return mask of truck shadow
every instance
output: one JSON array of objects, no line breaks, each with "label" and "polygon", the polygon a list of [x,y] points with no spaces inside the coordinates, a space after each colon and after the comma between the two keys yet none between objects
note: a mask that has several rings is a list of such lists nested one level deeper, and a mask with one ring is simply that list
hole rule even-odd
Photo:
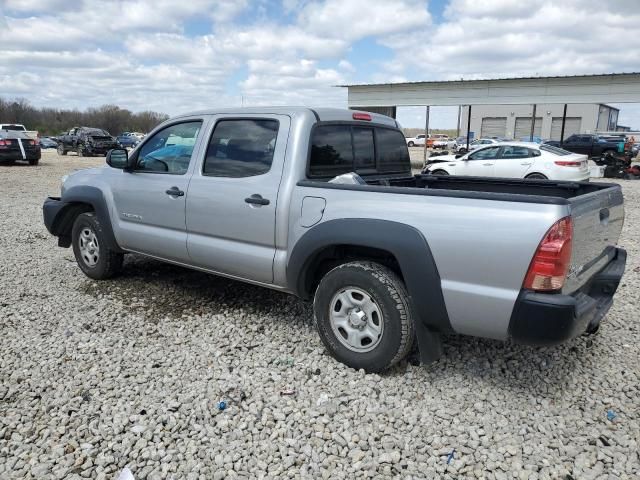
[{"label": "truck shadow", "polygon": [[[264,318],[274,315],[283,320],[307,329],[314,336],[311,304],[293,296],[237,281],[172,265],[137,255],[127,255],[122,274],[112,281],[94,282],[88,280],[81,285],[82,292],[93,295],[106,295],[124,305],[128,310],[144,317],[148,322],[157,323],[163,320],[178,320],[184,315],[238,314],[238,322],[247,322],[249,318]],[[383,383],[398,383],[406,381],[409,369],[412,380],[425,384],[425,396],[432,389],[452,382],[469,385],[471,389],[488,387],[522,392],[524,402],[531,397],[552,397],[570,387],[575,377],[600,368],[596,361],[597,355],[590,354],[602,348],[596,337],[582,337],[556,347],[538,348],[491,340],[457,335],[444,336],[444,356],[431,365],[412,366],[412,360],[404,361],[379,377]]]}]

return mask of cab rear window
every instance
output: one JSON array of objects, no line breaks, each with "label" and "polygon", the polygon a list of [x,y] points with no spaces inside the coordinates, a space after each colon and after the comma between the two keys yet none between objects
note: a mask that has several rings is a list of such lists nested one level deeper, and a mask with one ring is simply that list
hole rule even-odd
[{"label": "cab rear window", "polygon": [[333,177],[344,173],[353,172],[364,174],[389,173],[410,173],[410,164],[409,155],[404,136],[400,131],[391,128],[362,126],[350,124],[329,124],[318,126],[313,130],[309,166],[309,177]]}]

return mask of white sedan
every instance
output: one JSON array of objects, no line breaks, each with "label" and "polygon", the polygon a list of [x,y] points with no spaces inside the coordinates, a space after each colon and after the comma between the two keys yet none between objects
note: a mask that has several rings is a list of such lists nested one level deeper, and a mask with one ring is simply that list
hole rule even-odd
[{"label": "white sedan", "polygon": [[575,181],[589,181],[589,169],[587,156],[573,153],[554,146],[525,142],[504,142],[482,147],[463,155],[450,155],[434,157],[433,161],[428,161],[423,172],[435,175],[452,175],[515,178],[543,179]]},{"label": "white sedan", "polygon": [[[489,138],[481,138],[475,140],[470,143],[468,151],[472,151],[486,145],[495,144],[500,143],[500,140]],[[466,140],[465,142],[457,144],[455,151],[458,153],[466,153],[467,149]]]}]

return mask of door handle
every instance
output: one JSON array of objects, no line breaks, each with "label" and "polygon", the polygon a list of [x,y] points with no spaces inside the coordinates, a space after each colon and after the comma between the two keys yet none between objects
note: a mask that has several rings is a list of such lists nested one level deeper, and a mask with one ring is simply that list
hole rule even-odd
[{"label": "door handle", "polygon": [[269,205],[270,201],[269,200],[264,198],[259,194],[254,194],[249,197],[245,198],[245,202],[250,204],[261,205]]},{"label": "door handle", "polygon": [[173,197],[180,197],[184,196],[184,191],[180,190],[178,187],[174,186],[167,190],[166,191],[165,193]]},{"label": "door handle", "polygon": [[494,164],[492,163],[484,163],[483,166],[491,166]]},{"label": "door handle", "polygon": [[532,164],[529,162],[522,162],[521,165],[526,166],[528,166]]}]

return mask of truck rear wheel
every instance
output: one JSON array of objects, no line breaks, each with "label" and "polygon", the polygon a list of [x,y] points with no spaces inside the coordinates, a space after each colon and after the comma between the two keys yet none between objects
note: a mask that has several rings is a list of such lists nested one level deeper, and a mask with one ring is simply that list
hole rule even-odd
[{"label": "truck rear wheel", "polygon": [[119,272],[122,266],[123,258],[123,254],[114,251],[109,248],[106,235],[100,222],[93,212],[88,212],[78,215],[74,222],[72,229],[72,244],[75,257],[78,265],[85,275],[91,278],[99,280],[110,278]]},{"label": "truck rear wheel", "polygon": [[369,372],[380,372],[387,369],[401,360],[410,352],[414,338],[414,324],[409,296],[403,283],[396,273],[384,266],[370,261],[356,261],[343,264],[328,272],[322,279],[316,291],[314,299],[314,316],[316,326],[322,341],[333,357],[352,368],[365,370]]}]

